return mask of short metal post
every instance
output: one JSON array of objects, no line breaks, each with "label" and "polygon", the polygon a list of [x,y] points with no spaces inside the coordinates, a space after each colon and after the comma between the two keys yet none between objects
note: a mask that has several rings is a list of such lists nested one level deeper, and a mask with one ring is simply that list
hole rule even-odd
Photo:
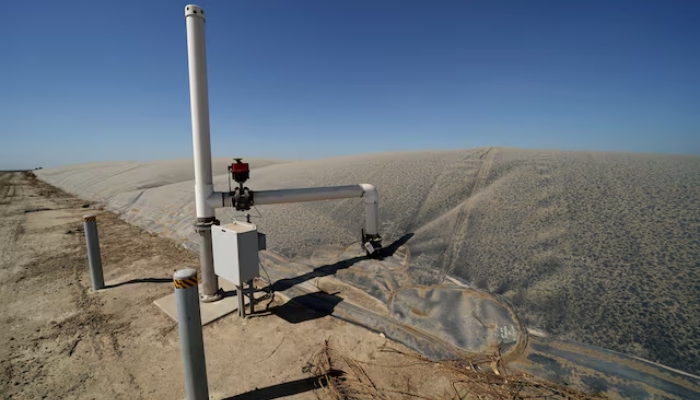
[{"label": "short metal post", "polygon": [[238,313],[239,317],[245,317],[244,293],[244,283],[240,281],[240,285],[236,286],[239,307],[238,308]]},{"label": "short metal post", "polygon": [[90,271],[92,288],[94,291],[105,288],[102,266],[98,235],[96,220],[96,215],[92,214],[88,214],[83,216],[85,238],[86,238],[87,253]]},{"label": "short metal post", "polygon": [[184,368],[186,395],[187,400],[204,400],[209,398],[201,320],[196,271],[188,268],[176,271],[173,278],[175,289],[175,294],[178,317],[178,324],[182,357]]},{"label": "short metal post", "polygon": [[254,296],[255,290],[254,283],[253,279],[248,282],[249,288],[250,314],[252,315],[254,312]]}]

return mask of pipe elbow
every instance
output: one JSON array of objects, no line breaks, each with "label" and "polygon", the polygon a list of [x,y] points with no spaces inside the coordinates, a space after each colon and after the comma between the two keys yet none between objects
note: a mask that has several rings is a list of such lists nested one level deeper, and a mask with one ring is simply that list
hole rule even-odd
[{"label": "pipe elbow", "polygon": [[371,184],[359,184],[363,191],[363,199],[366,204],[378,204],[378,192],[375,186]]}]

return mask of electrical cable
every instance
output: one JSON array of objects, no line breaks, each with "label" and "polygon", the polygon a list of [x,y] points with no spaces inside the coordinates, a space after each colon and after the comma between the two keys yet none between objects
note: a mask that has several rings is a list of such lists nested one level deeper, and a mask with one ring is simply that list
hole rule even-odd
[{"label": "electrical cable", "polygon": [[[266,305],[265,308],[267,310],[274,300],[275,298],[274,292],[272,288],[272,282],[270,277],[264,266],[261,262],[259,262],[259,266],[263,271],[267,277],[267,296],[269,296],[270,300]],[[263,280],[261,276],[261,280]]]}]

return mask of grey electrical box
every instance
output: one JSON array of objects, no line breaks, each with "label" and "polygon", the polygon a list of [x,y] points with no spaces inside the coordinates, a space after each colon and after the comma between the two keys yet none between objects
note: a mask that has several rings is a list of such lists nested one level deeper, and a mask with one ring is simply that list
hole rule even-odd
[{"label": "grey electrical box", "polygon": [[256,226],[250,223],[237,222],[221,226],[211,226],[214,268],[216,275],[239,286],[259,276],[259,263],[258,252],[260,241]]}]

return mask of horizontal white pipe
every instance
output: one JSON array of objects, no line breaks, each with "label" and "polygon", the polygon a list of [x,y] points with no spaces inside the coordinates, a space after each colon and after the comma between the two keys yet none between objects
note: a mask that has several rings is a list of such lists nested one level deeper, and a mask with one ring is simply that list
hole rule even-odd
[{"label": "horizontal white pipe", "polygon": [[[303,202],[340,199],[351,198],[363,198],[365,203],[366,224],[365,231],[368,235],[378,235],[378,193],[376,188],[370,184],[359,184],[356,185],[325,187],[299,188],[291,189],[269,190],[253,191],[254,205],[262,205]],[[216,208],[230,206],[230,200],[231,194],[226,192],[213,192],[208,199],[209,206]]]},{"label": "horizontal white pipe", "polygon": [[258,205],[302,202],[362,197],[364,193],[363,188],[359,185],[350,185],[348,186],[322,187],[304,188],[256,191],[253,192],[254,198],[254,203]]},{"label": "horizontal white pipe", "polygon": [[378,235],[378,193],[375,187],[370,184],[360,184],[358,185],[290,189],[259,191],[253,191],[254,204],[259,205],[314,201],[361,197],[365,198],[365,205],[366,223],[365,232],[369,235]]}]

